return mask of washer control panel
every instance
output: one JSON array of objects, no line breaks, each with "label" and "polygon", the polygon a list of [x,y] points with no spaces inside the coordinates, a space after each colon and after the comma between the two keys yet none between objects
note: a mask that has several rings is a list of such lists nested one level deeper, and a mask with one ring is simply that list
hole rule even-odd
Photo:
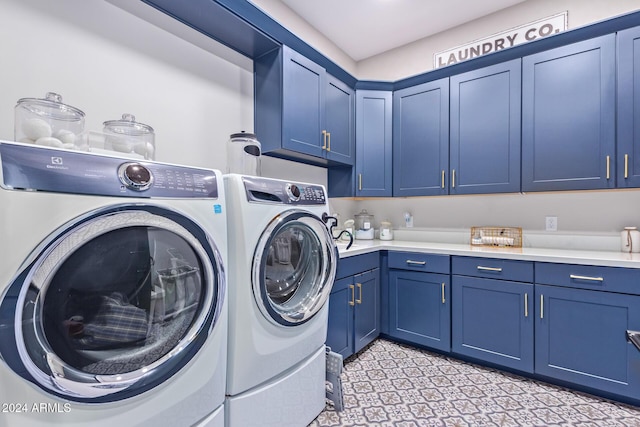
[{"label": "washer control panel", "polygon": [[218,198],[218,180],[213,170],[135,160],[68,150],[61,150],[33,145],[0,141],[0,160],[2,168],[2,187],[9,189],[126,197],[199,198]]},{"label": "washer control panel", "polygon": [[255,177],[242,177],[248,202],[260,202],[277,203],[291,205],[323,205],[327,202],[325,190],[323,186],[314,184],[307,184],[270,179]]}]

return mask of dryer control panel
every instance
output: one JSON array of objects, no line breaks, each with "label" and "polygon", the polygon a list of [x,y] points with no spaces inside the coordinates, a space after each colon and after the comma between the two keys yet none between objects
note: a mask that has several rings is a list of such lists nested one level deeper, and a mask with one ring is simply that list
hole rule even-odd
[{"label": "dryer control panel", "polygon": [[216,173],[212,170],[145,161],[140,161],[103,155],[65,150],[60,150],[32,145],[0,141],[0,160],[2,168],[2,187],[6,189],[109,196],[130,197],[183,198],[218,198],[218,185]]},{"label": "dryer control panel", "polygon": [[276,203],[290,205],[323,205],[327,203],[325,190],[323,186],[314,184],[307,184],[255,177],[243,177],[243,180],[248,202],[259,202]]}]

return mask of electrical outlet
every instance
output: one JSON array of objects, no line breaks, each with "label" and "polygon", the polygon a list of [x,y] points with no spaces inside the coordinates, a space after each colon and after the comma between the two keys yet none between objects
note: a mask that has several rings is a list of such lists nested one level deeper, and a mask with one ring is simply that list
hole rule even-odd
[{"label": "electrical outlet", "polygon": [[545,219],[545,230],[548,231],[557,231],[558,222],[558,218],[555,216],[546,216]]}]

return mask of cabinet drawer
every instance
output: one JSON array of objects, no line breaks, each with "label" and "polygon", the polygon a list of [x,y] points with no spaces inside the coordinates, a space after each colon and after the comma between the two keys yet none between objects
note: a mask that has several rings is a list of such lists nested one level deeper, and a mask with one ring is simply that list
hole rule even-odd
[{"label": "cabinet drawer", "polygon": [[533,282],[534,274],[533,262],[527,261],[508,260],[477,257],[464,257],[454,256],[452,259],[452,274],[486,278],[499,279],[523,282]]},{"label": "cabinet drawer", "polygon": [[370,270],[375,268],[379,268],[379,252],[375,252],[343,258],[339,259],[336,274],[336,279],[340,279]]},{"label": "cabinet drawer", "polygon": [[615,267],[609,267],[567,264],[546,263],[536,262],[535,269],[536,283],[587,289],[591,289],[640,295],[640,269],[634,269]]},{"label": "cabinet drawer", "polygon": [[449,274],[450,270],[450,263],[448,255],[439,255],[408,252],[389,252],[388,259],[389,268],[394,269],[399,269]]}]

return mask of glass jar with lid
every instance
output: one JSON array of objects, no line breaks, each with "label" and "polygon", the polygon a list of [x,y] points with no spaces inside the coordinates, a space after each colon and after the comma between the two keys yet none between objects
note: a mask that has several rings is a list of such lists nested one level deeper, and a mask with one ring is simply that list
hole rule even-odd
[{"label": "glass jar with lid", "polygon": [[150,160],[155,160],[155,135],[154,130],[151,126],[137,122],[134,115],[125,113],[120,120],[105,121],[103,131],[105,135],[105,149],[115,151],[119,153],[124,153],[131,157],[138,157]]},{"label": "glass jar with lid", "polygon": [[16,141],[60,148],[75,149],[78,136],[84,131],[85,119],[85,113],[79,109],[63,103],[61,95],[49,91],[44,98],[23,98],[19,99],[15,108],[14,131],[14,137]]}]

